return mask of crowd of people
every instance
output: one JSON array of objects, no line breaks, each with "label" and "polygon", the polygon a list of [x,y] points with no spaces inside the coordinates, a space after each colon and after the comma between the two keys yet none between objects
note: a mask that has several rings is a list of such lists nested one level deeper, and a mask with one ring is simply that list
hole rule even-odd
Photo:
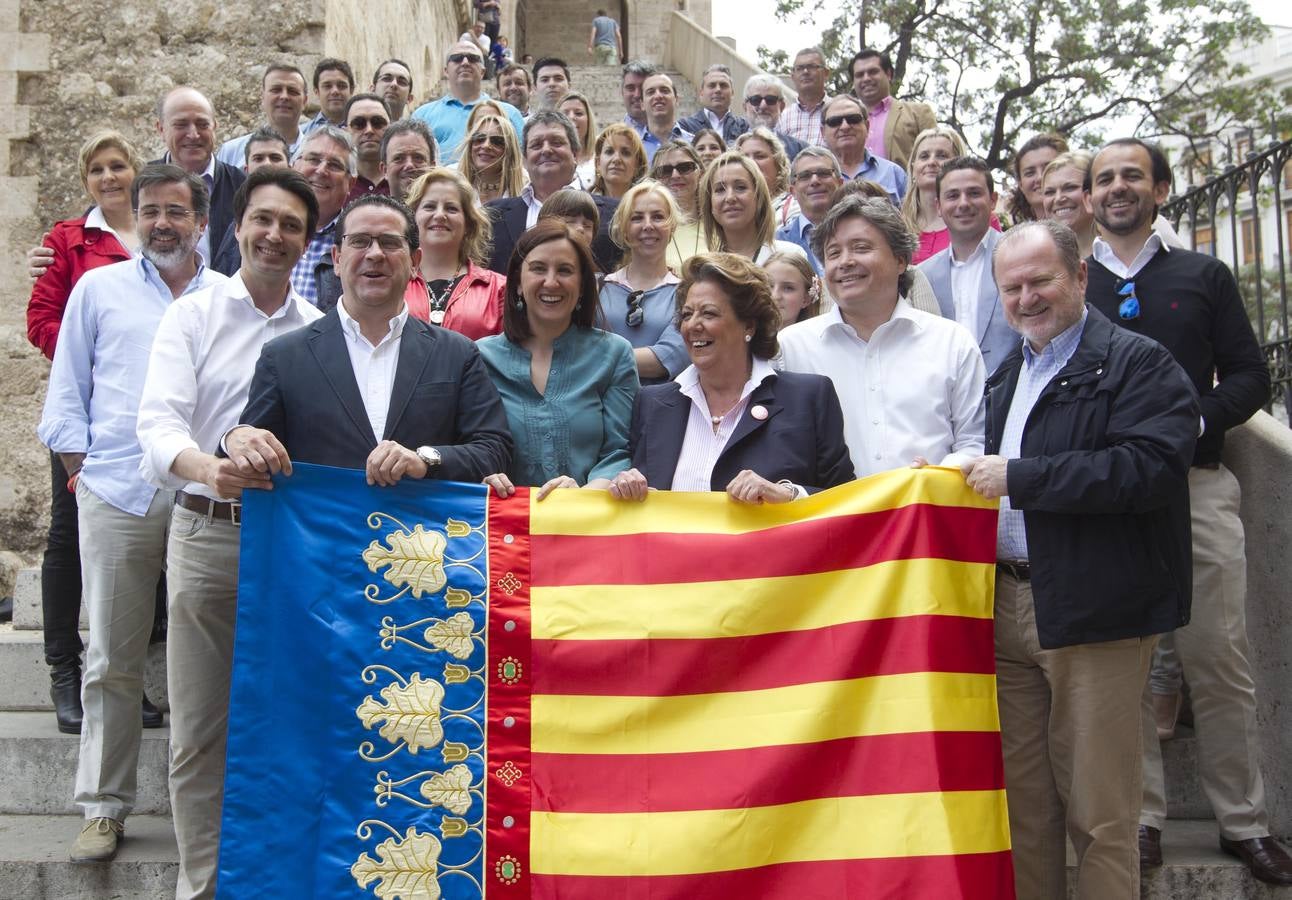
[{"label": "crowd of people", "polygon": [[[262,126],[217,145],[218,112],[196,87],[175,87],[158,100],[163,155],[145,166],[136,148],[112,130],[89,136],[78,159],[90,210],[58,224],[31,253],[30,339],[53,363],[39,437],[50,450],[52,516],[42,581],[47,659],[59,729],[82,735],[75,798],[86,818],[70,854],[82,863],[113,858],[135,799],[140,726],[162,722],[141,689],[146,648],[165,614],[171,727],[170,794],[181,861],[177,897],[214,895],[243,490],[266,489],[298,461],[361,469],[375,486],[424,477],[486,483],[491,491],[589,489],[648,504],[651,490],[722,491],[735,503],[784,503],[894,467],[959,466],[972,490],[1001,501],[995,586],[998,695],[1014,863],[1020,898],[1065,897],[1065,838],[1075,846],[1081,898],[1138,897],[1140,869],[1160,865],[1165,809],[1160,743],[1175,728],[1182,679],[1190,688],[1204,790],[1217,814],[1221,845],[1268,882],[1292,884],[1292,861],[1269,835],[1244,616],[1245,560],[1236,480],[1220,461],[1224,435],[1267,402],[1270,377],[1228,268],[1182,247],[1157,212],[1171,191],[1171,171],[1156,145],[1122,137],[1089,154],[1048,133],[1029,139],[1014,156],[1012,196],[1002,202],[995,174],[927,104],[895,99],[889,57],[865,48],[852,59],[853,93],[827,96],[825,55],[810,47],[793,59],[794,97],[771,75],[749,78],[737,109],[730,70],[710,65],[700,84],[701,109],[684,117],[670,75],[643,61],[621,67],[624,119],[600,126],[564,59],[496,60],[495,97],[485,92],[487,61],[475,29],[446,50],[444,95],[418,105],[408,64],[386,59],[361,93],[349,63],[327,57],[307,76],[289,64],[267,65],[261,87]],[[589,52],[610,65],[623,53],[618,30],[600,21],[589,35]],[[497,45],[497,0],[476,0],[481,32]],[[83,674],[76,620],[83,595],[91,624]],[[303,116],[311,87],[319,112]]]}]

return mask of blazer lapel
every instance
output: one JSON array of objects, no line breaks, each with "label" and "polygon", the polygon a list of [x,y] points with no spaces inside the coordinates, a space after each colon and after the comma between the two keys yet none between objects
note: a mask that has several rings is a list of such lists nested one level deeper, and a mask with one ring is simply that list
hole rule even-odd
[{"label": "blazer lapel", "polygon": [[648,474],[648,481],[671,484],[679,460],[691,407],[691,401],[676,389],[660,399],[658,418],[650,423],[646,433],[646,441],[653,451],[649,456],[654,459],[650,466],[654,471],[655,478]]},{"label": "blazer lapel", "polygon": [[938,303],[942,316],[955,322],[956,316],[954,306],[954,299],[950,276],[951,266],[950,247],[939,253],[932,259],[926,272]]},{"label": "blazer lapel", "polygon": [[435,337],[417,321],[411,317],[406,320],[401,339],[384,438],[388,438],[393,435],[407,407],[414,389],[419,382],[423,371],[431,356],[431,346]]},{"label": "blazer lapel", "polygon": [[984,250],[986,257],[983,264],[979,287],[977,315],[977,333],[976,337],[980,347],[985,339],[993,317],[999,306],[999,293],[994,278],[991,261],[997,239],[989,234]]},{"label": "blazer lapel", "polygon": [[309,340],[309,346],[327,381],[337,396],[345,413],[360,434],[371,446],[375,446],[377,441],[370,424],[357,384],[339,317],[333,312],[312,326],[315,332]]},{"label": "blazer lapel", "polygon": [[[763,381],[750,395],[749,401],[741,418],[738,422],[720,457],[725,455],[746,438],[769,423],[783,408],[776,400],[774,393],[775,378]],[[760,418],[752,414],[756,407],[761,407],[766,411],[766,415]]]}]

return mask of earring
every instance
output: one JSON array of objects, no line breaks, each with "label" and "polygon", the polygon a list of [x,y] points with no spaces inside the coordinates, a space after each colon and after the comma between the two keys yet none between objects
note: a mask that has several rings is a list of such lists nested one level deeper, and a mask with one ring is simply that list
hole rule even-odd
[{"label": "earring", "polygon": [[578,312],[581,310],[581,301],[578,302],[577,301],[573,311]]},{"label": "earring", "polygon": [[747,333],[744,337],[745,342],[747,343],[751,342],[752,338],[752,335],[748,334]]},{"label": "earring", "polygon": [[522,297],[515,302],[515,308],[519,311],[523,311],[525,308],[525,302]]}]

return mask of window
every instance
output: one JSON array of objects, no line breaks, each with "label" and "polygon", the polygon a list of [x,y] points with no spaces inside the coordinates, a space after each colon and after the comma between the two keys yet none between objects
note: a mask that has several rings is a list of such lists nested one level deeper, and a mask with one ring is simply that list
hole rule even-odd
[{"label": "window", "polygon": [[1240,219],[1242,252],[1242,261],[1245,266],[1254,263],[1256,256],[1255,241],[1256,243],[1255,218],[1249,214]]},{"label": "window", "polygon": [[1241,165],[1246,161],[1247,155],[1252,149],[1252,143],[1250,134],[1241,134],[1236,136],[1235,149],[1235,155],[1234,164]]},{"label": "window", "polygon": [[1283,175],[1283,186],[1288,189],[1292,189],[1292,161],[1284,164]]},{"label": "window", "polygon": [[1194,242],[1194,248],[1197,252],[1209,255],[1214,255],[1215,251],[1213,228],[1209,225],[1199,225],[1194,228],[1193,236]]},{"label": "window", "polygon": [[1285,252],[1292,252],[1292,209],[1285,210],[1285,218],[1283,235]]}]

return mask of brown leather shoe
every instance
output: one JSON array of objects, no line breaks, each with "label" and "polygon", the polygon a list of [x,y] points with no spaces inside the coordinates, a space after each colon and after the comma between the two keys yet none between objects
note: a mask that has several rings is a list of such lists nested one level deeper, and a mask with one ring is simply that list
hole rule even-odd
[{"label": "brown leather shoe", "polygon": [[1223,851],[1242,860],[1256,879],[1269,883],[1279,885],[1292,885],[1292,860],[1287,853],[1272,837],[1267,836],[1238,841],[1220,837],[1220,846]]},{"label": "brown leather shoe", "polygon": [[1161,848],[1161,830],[1156,828],[1140,824],[1138,828],[1138,842],[1141,871],[1161,867],[1163,863]]}]

